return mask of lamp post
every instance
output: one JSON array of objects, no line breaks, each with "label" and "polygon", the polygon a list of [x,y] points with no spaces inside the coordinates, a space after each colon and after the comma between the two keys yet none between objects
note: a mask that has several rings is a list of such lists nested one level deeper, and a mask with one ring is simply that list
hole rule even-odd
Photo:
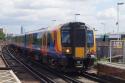
[{"label": "lamp post", "polygon": [[56,21],[57,20],[53,20],[51,21],[55,23]]},{"label": "lamp post", "polygon": [[77,16],[81,15],[77,13],[76,15],[75,13],[75,23],[76,21]]},{"label": "lamp post", "polygon": [[57,20],[53,20],[51,21],[55,21]]},{"label": "lamp post", "polygon": [[55,26],[56,24],[57,19],[56,21],[55,19],[50,21],[52,21],[52,26]]},{"label": "lamp post", "polygon": [[[122,1],[121,3],[117,3],[117,23],[116,21],[117,29],[117,33],[119,33],[119,5],[123,5],[124,3]],[[119,36],[118,39],[119,41]]]}]

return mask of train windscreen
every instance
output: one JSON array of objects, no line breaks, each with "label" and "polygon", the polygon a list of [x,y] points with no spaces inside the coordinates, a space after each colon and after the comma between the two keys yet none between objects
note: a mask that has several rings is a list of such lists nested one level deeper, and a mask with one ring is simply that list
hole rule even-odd
[{"label": "train windscreen", "polygon": [[62,33],[62,42],[63,44],[67,44],[68,43],[69,45],[70,41],[70,34],[69,30],[63,30]]},{"label": "train windscreen", "polygon": [[62,39],[61,37],[62,43],[64,46],[73,46],[75,47],[76,46],[81,46],[79,47],[84,46],[85,46],[86,38],[86,33],[85,35],[86,31],[83,26],[73,24],[72,26],[67,26],[69,27],[65,26],[67,27],[62,27],[61,34],[62,32]]},{"label": "train windscreen", "polygon": [[85,29],[80,29],[80,28],[76,30],[75,29],[73,35],[74,45],[77,46],[85,46]]},{"label": "train windscreen", "polygon": [[92,30],[88,30],[87,33],[87,45],[88,47],[92,47],[94,44],[94,40],[93,31]]}]

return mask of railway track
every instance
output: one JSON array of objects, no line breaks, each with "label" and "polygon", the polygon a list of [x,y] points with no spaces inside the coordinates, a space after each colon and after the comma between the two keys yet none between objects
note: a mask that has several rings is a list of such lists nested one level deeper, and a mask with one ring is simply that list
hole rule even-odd
[{"label": "railway track", "polygon": [[[16,58],[21,59],[21,63],[22,63],[27,67],[31,70],[29,71],[32,71],[37,75],[43,79],[45,80],[44,83],[46,80],[48,81],[45,83],[88,83],[80,80],[78,80],[78,79],[71,76],[67,74],[65,74],[55,70],[56,69],[51,68],[37,62],[26,60],[28,59],[25,59],[21,56],[16,57],[12,55],[16,55],[15,51],[13,50],[10,51],[14,51],[10,54],[16,59]],[[82,73],[78,74],[80,75],[76,74],[81,77],[81,79],[84,79],[85,78],[89,80],[95,81],[95,83],[111,83],[109,81],[105,80],[102,78],[101,78],[98,76],[94,74],[91,74],[87,72],[84,72],[81,74]],[[30,64],[26,64],[24,63],[29,63],[30,61]],[[52,80],[50,81],[47,80]]]},{"label": "railway track", "polygon": [[112,83],[108,81],[103,78],[100,77],[96,74],[85,72],[83,72],[79,75],[81,76],[92,80],[100,83]]},{"label": "railway track", "polygon": [[[0,51],[0,56],[4,62],[4,63],[6,67],[5,69],[10,69],[10,67],[7,61],[3,55],[3,51]],[[1,50],[3,48],[1,45]]]},{"label": "railway track", "polygon": [[[110,82],[105,80],[102,78],[101,78],[98,76],[97,75],[85,72],[79,73],[78,71],[76,74],[72,74],[68,75],[70,74],[65,74],[61,72],[55,70],[51,68],[38,63],[35,64],[42,66],[42,69],[44,66],[45,69],[49,71],[54,73],[55,74],[56,74],[64,79],[68,79],[73,81],[73,83],[88,83],[86,82],[93,83],[110,83]],[[76,77],[80,77],[82,78],[80,79],[76,78]],[[83,79],[85,80],[80,80]],[[56,72],[55,73],[55,71],[56,71]],[[74,76],[75,76],[75,77],[74,78]]]},{"label": "railway track", "polygon": [[[15,56],[13,56],[13,54],[11,54],[11,52],[8,49],[5,48],[3,49],[3,53],[5,57],[3,57],[5,61],[6,60],[7,63],[8,63],[10,69],[11,68],[12,70],[16,70],[18,69],[21,70],[21,72],[23,72],[25,74],[24,71],[27,71],[25,69],[27,69],[36,79],[40,80],[40,82],[42,82],[42,83],[57,83],[54,81],[46,76],[46,75],[44,75],[41,72],[39,72],[29,65],[28,65],[20,61],[20,60],[18,60]],[[5,49],[8,51],[5,51]],[[21,70],[21,69],[24,69],[24,70]],[[15,64],[15,63],[17,63]],[[24,69],[24,68],[26,68]],[[11,64],[10,63],[11,63]]]},{"label": "railway track", "polygon": [[56,75],[66,81],[70,83],[83,83],[81,81],[77,80],[76,79],[69,76],[61,72],[57,71],[54,69],[49,67],[36,62],[31,62],[33,63],[42,68],[43,68],[48,71]]},{"label": "railway track", "polygon": [[[19,62],[22,64],[23,64],[27,67],[31,69],[30,70],[34,71],[37,75],[41,76],[42,74],[42,78],[47,80],[48,81],[47,82],[48,83],[83,83],[79,81],[68,76],[60,74],[60,72],[55,72],[55,70],[48,68],[43,65],[36,62],[33,62],[29,64],[24,64],[29,62],[29,60],[28,59],[24,59],[24,58],[20,56],[21,57],[15,57],[14,55],[16,54],[14,50],[10,50],[14,52],[11,53],[9,52],[11,55],[12,56]],[[18,60],[19,58],[21,61],[21,62]],[[49,82],[48,80],[52,80],[50,81]],[[33,63],[35,64],[32,64]]]}]

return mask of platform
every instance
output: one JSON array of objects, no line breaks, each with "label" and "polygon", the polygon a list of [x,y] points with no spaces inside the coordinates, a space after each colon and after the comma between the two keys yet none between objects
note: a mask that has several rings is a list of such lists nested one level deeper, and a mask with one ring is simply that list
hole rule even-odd
[{"label": "platform", "polygon": [[100,64],[109,66],[117,68],[124,69],[125,71],[125,64],[114,63],[106,62],[105,62],[101,61],[103,62],[98,62],[98,64]]},{"label": "platform", "polygon": [[22,83],[20,81],[13,72],[12,70],[0,70],[0,83]]},{"label": "platform", "polygon": [[0,56],[0,69],[5,68],[6,68],[6,66],[4,62]]},{"label": "platform", "polygon": [[[14,73],[13,71],[7,68],[2,58],[1,57],[2,53],[1,55],[1,52],[0,53],[0,83],[21,83],[21,82]],[[0,51],[1,51],[1,46],[0,47]]]},{"label": "platform", "polygon": [[3,55],[0,50],[0,70],[8,70],[9,68],[7,65],[7,63],[6,65],[2,57]]},{"label": "platform", "polygon": [[111,76],[111,77],[123,80],[125,80],[125,64],[112,63],[108,62],[98,62],[97,68],[98,72],[98,76],[99,75]]},{"label": "platform", "polygon": [[0,40],[0,70],[4,69],[2,70],[7,69],[8,69],[7,66],[4,61],[2,57],[3,57],[2,51],[2,47],[5,45],[2,40],[1,42]]},{"label": "platform", "polygon": [[4,62],[0,56],[0,83],[22,83],[20,81],[16,76],[13,71],[8,69],[7,67],[6,69],[6,66]]}]

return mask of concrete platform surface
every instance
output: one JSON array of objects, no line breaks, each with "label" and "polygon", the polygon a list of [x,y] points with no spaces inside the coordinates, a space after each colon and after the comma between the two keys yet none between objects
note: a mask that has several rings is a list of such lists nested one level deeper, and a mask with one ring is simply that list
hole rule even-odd
[{"label": "concrete platform surface", "polygon": [[0,68],[5,68],[6,66],[4,62],[0,56]]},{"label": "concrete platform surface", "polygon": [[112,67],[123,69],[125,70],[125,64],[113,63],[101,61],[97,63],[100,64]]},{"label": "concrete platform surface", "polygon": [[[2,58],[1,59],[2,53],[0,52],[0,83],[21,83],[21,82],[17,77],[12,70],[9,70],[7,69],[5,64]],[[0,44],[0,50],[1,52],[1,42]],[[3,45],[3,44],[2,43],[2,45]]]},{"label": "concrete platform surface", "polygon": [[22,83],[20,81],[13,72],[12,70],[0,70],[0,83]]},{"label": "concrete platform surface", "polygon": [[97,66],[97,71],[98,75],[103,75],[108,76],[119,79],[124,81],[124,83],[125,83],[125,64],[112,63],[108,62],[99,62]]}]

